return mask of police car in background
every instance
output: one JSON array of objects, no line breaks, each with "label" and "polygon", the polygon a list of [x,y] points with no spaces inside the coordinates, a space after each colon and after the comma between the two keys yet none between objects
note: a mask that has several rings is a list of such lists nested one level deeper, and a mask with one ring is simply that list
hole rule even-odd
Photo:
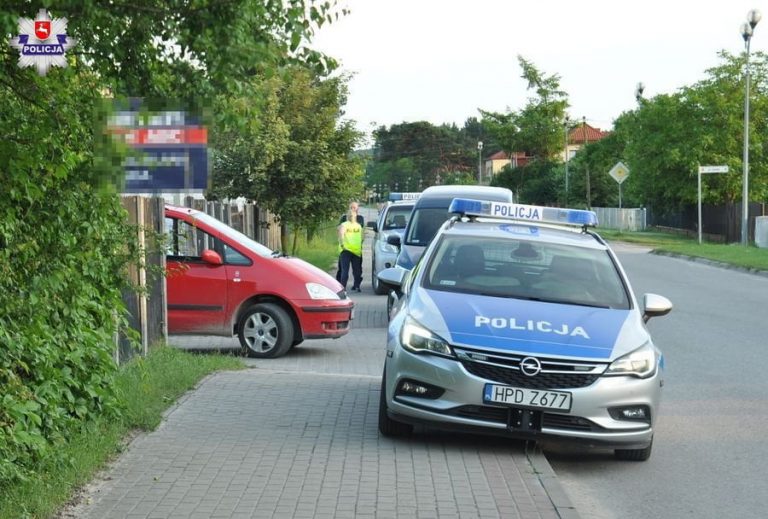
[{"label": "police car in background", "polygon": [[452,201],[456,198],[477,199],[487,201],[504,202],[513,203],[513,192],[507,188],[491,186],[457,185],[440,185],[429,187],[423,191],[415,205],[411,214],[402,239],[394,236],[389,239],[389,243],[399,248],[396,265],[406,270],[410,270],[418,260],[442,224],[450,217],[449,208]]},{"label": "police car in background", "polygon": [[462,199],[455,199],[450,210],[457,215],[443,225],[412,271],[393,268],[380,272],[381,279],[401,287],[403,296],[395,304],[389,327],[379,412],[379,431],[386,436],[411,433],[414,424],[491,433],[536,440],[570,440],[613,449],[618,459],[645,461],[650,455],[663,382],[664,361],[645,325],[649,318],[669,313],[673,304],[661,295],[646,294],[640,307],[617,257],[602,238],[588,228],[598,223],[594,212]]},{"label": "police car in background", "polygon": [[389,236],[396,236],[401,240],[411,212],[421,193],[417,192],[408,192],[404,193],[390,193],[388,205],[383,208],[375,222],[368,222],[367,226],[371,228],[375,234],[372,246],[371,258],[372,264],[372,286],[375,293],[380,295],[387,293],[387,288],[379,281],[377,274],[384,269],[394,266],[399,252],[399,247],[388,243]]}]

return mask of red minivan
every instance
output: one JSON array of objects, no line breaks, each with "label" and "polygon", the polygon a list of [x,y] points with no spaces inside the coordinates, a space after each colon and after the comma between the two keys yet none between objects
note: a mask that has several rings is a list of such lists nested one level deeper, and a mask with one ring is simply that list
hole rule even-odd
[{"label": "red minivan", "polygon": [[253,358],[272,358],[282,356],[291,348],[306,339],[337,338],[348,333],[354,304],[339,283],[327,273],[302,260],[275,252],[211,216],[194,209],[165,205],[165,228],[168,235],[167,276],[168,333],[173,334],[195,334],[229,336],[237,335],[243,351]]}]

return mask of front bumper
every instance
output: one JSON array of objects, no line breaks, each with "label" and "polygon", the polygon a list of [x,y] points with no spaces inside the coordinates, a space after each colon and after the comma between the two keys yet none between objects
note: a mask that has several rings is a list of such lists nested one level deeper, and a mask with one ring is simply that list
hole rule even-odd
[{"label": "front bumper", "polygon": [[304,339],[336,338],[346,335],[350,328],[350,322],[354,317],[354,304],[350,299],[338,301],[303,301],[296,311]]},{"label": "front bumper", "polygon": [[[457,360],[426,354],[414,354],[391,342],[387,352],[385,389],[388,409],[391,418],[401,422],[431,426],[443,429],[462,430],[535,440],[554,439],[572,441],[596,446],[627,449],[645,448],[652,440],[654,423],[660,400],[662,381],[661,370],[647,380],[626,376],[616,377],[599,377],[589,386],[578,388],[549,388],[572,393],[572,404],[570,412],[518,408],[483,402],[483,391],[486,383],[499,383],[473,375]],[[395,396],[396,389],[403,378],[444,389],[444,393],[435,399],[401,394]],[[609,407],[646,406],[650,411],[649,421],[615,419],[609,412]]]}]

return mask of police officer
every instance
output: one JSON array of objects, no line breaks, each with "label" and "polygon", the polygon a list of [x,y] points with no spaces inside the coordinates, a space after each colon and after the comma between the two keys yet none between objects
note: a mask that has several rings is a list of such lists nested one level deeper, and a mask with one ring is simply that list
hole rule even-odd
[{"label": "police officer", "polygon": [[340,251],[339,260],[338,279],[345,289],[349,278],[349,272],[351,267],[353,278],[352,292],[361,292],[360,288],[362,281],[362,248],[364,229],[364,220],[362,216],[358,214],[359,207],[357,202],[351,202],[349,206],[349,210],[338,227],[338,234]]}]

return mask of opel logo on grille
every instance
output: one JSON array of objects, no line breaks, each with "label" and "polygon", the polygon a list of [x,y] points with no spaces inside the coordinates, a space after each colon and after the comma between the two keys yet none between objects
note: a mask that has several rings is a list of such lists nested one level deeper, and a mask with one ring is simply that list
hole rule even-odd
[{"label": "opel logo on grille", "polygon": [[541,372],[541,365],[540,361],[536,358],[532,357],[527,357],[522,359],[519,364],[521,372],[526,375],[531,377],[535,376]]}]

